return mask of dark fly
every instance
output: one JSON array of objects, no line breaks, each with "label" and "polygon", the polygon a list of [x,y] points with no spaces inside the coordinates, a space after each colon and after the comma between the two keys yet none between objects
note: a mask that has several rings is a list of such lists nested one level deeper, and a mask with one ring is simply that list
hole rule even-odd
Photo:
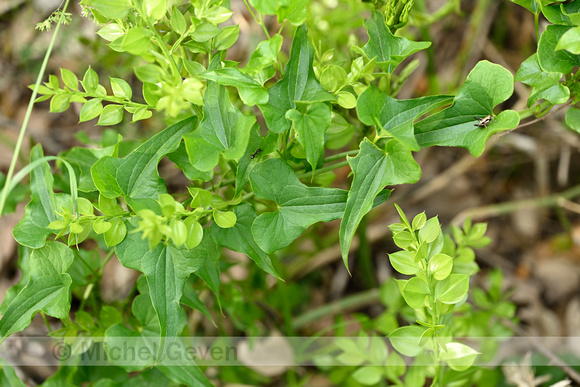
[{"label": "dark fly", "polygon": [[252,159],[253,159],[262,151],[260,148],[256,150],[250,157]]}]

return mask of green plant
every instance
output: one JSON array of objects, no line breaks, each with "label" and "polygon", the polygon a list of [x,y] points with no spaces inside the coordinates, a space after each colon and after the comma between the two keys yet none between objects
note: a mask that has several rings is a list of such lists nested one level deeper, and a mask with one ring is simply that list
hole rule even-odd
[{"label": "green plant", "polygon": [[[473,385],[482,380],[482,368],[474,363],[478,355],[483,363],[493,358],[500,342],[511,337],[514,333],[503,325],[501,319],[514,319],[515,305],[507,300],[507,295],[502,293],[502,274],[498,269],[489,273],[490,285],[488,291],[478,288],[472,290],[473,305],[468,302],[469,278],[480,270],[475,261],[474,249],[486,246],[491,241],[484,235],[487,225],[483,223],[472,225],[468,219],[462,228],[453,226],[450,233],[443,233],[437,217],[427,219],[425,213],[419,214],[410,222],[400,208],[395,204],[400,216],[400,223],[390,224],[395,244],[403,250],[388,255],[395,271],[411,278],[405,279],[392,279],[381,285],[381,300],[387,309],[373,323],[365,333],[356,338],[337,338],[334,346],[339,350],[333,362],[347,366],[346,370],[330,371],[330,376],[335,384],[358,383],[353,385],[375,385],[382,380],[387,380],[395,385],[422,386],[430,378],[432,386]],[[463,342],[466,338],[479,346],[480,353]],[[407,366],[401,355],[414,358],[414,362]],[[329,358],[321,357],[317,363],[323,368]],[[395,351],[390,350],[386,340],[377,335],[385,334]],[[408,321],[411,325],[400,326],[398,317]]]},{"label": "green plant", "polygon": [[[210,317],[209,310],[193,290],[210,289],[219,305],[224,294],[238,297],[237,288],[223,289],[219,274],[230,264],[219,259],[222,247],[247,255],[262,270],[281,280],[285,270],[275,253],[289,246],[315,223],[341,219],[339,236],[342,258],[347,269],[351,241],[365,214],[389,198],[391,190],[384,187],[417,182],[422,172],[411,153],[430,146],[457,146],[467,148],[475,157],[481,154],[490,135],[517,128],[521,118],[545,116],[554,105],[577,102],[578,73],[571,72],[580,62],[573,39],[578,21],[571,4],[550,5],[533,0],[520,2],[538,16],[541,11],[552,22],[540,39],[538,52],[523,63],[516,78],[534,87],[527,109],[519,113],[501,106],[513,94],[513,76],[505,67],[485,61],[477,63],[455,95],[433,95],[411,99],[395,98],[418,63],[414,60],[397,70],[407,57],[430,46],[431,42],[418,42],[392,34],[407,22],[412,0],[383,12],[381,2],[351,5],[357,9],[372,11],[364,24],[369,40],[363,45],[349,36],[350,52],[333,61],[334,52],[321,41],[314,49],[308,36],[306,0],[248,1],[246,7],[265,35],[244,65],[226,58],[227,50],[235,44],[240,33],[238,25],[222,26],[232,17],[228,0],[194,0],[185,3],[163,0],[82,0],[83,13],[103,25],[98,33],[114,51],[144,60],[133,72],[142,85],[142,101],[125,80],[112,76],[106,86],[91,67],[80,79],[66,68],[33,89],[42,95],[37,101],[50,100],[51,112],[65,111],[72,102],[81,103],[80,122],[98,118],[97,125],[117,125],[129,112],[132,123],[152,117],[169,125],[137,146],[119,136],[102,148],[76,147],[59,154],[54,173],[39,144],[31,152],[30,204],[13,234],[22,248],[22,280],[8,292],[1,309],[0,340],[26,328],[36,313],[62,320],[63,328],[51,334],[62,339],[81,336],[100,338],[109,345],[121,336],[161,338],[158,350],[145,364],[120,367],[128,371],[142,371],[132,380],[208,385],[212,384],[194,364],[172,368],[163,366],[166,344],[185,331],[185,312],[194,309]],[[468,248],[483,236],[484,226],[464,227],[464,233],[455,235],[455,251],[442,235],[436,220],[426,221],[424,214],[410,224],[401,213],[403,223],[393,226],[396,243],[406,250],[392,257],[394,267],[416,276],[399,284],[406,301],[417,311],[424,310],[419,326],[400,328],[392,335],[425,337],[406,354],[422,353],[429,342],[437,365],[433,375],[439,383],[447,376],[439,360],[460,371],[469,366],[475,353],[458,343],[450,343],[452,333],[445,320],[454,306],[464,300],[474,265]],[[112,307],[104,304],[97,291],[106,262],[116,256],[123,265],[141,272],[136,295]],[[171,161],[192,182],[186,191],[169,191],[157,167],[163,157]],[[353,173],[348,190],[329,187],[336,176],[332,171],[348,165]],[[0,203],[2,214],[9,194],[27,170],[13,178],[14,162],[7,176]],[[293,37],[271,32],[264,20],[275,16],[284,29],[295,29]],[[76,369],[58,372],[51,380],[55,383],[75,374],[75,383],[82,384],[83,374]],[[580,126],[577,109],[569,109],[566,122],[573,128]],[[74,319],[69,318],[72,296],[81,300]],[[292,39],[287,61],[281,48],[284,40]],[[443,13],[427,18],[423,13],[416,23],[430,23]],[[443,12],[453,12],[459,2],[449,1]],[[475,117],[494,117],[482,128]],[[124,374],[114,381],[125,383],[130,377]],[[82,244],[88,239],[96,241],[96,246]],[[93,378],[106,378],[97,369]]]}]

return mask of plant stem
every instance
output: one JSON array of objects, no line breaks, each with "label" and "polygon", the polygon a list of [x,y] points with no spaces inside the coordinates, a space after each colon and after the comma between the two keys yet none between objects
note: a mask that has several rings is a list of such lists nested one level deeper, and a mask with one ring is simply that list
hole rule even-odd
[{"label": "plant stem", "polygon": [[155,28],[154,24],[152,23],[150,18],[146,16],[145,18],[148,26],[154,35],[159,47],[162,51],[166,58],[172,70],[173,76],[175,80],[180,79],[180,73],[174,60],[172,55],[169,52],[166,46],[161,37]]},{"label": "plant stem", "polygon": [[580,185],[577,185],[561,193],[555,194],[545,197],[500,203],[498,204],[469,209],[461,212],[453,219],[451,223],[457,225],[461,225],[468,216],[473,220],[488,217],[497,216],[510,213],[520,209],[529,208],[537,208],[552,207],[558,205],[561,198],[567,199],[569,200],[580,195]]},{"label": "plant stem", "polygon": [[292,323],[292,327],[296,330],[306,325],[311,322],[321,319],[321,318],[335,315],[343,313],[347,310],[357,309],[380,302],[380,292],[378,288],[373,289],[353,295],[331,303],[326,304],[316,309],[307,312],[295,318]]},{"label": "plant stem", "polygon": [[254,19],[262,28],[267,38],[269,39],[271,38],[269,33],[263,22],[263,20],[261,16],[258,18],[253,11],[249,4],[247,0],[243,0],[249,12]]},{"label": "plant stem", "polygon": [[[320,169],[316,170],[316,173],[323,173],[331,171],[348,165],[348,163],[346,160],[341,162],[327,166],[324,167]],[[296,176],[300,179],[306,179],[311,178],[314,173],[314,171],[310,171],[298,175]]]},{"label": "plant stem", "polygon": [[[57,35],[59,31],[67,8],[70,0],[66,0],[58,22],[44,58],[31,96],[29,102],[25,115],[14,150],[13,155],[5,181],[5,187],[10,186],[22,145],[28,124],[36,98],[38,93],[38,89],[41,83],[45,73],[49,58],[55,43]],[[2,216],[6,202],[8,193],[8,189],[4,189],[0,198],[0,217]]]},{"label": "plant stem", "polygon": [[358,252],[358,263],[363,279],[364,286],[367,288],[373,288],[377,286],[377,281],[373,269],[371,251],[366,233],[367,223],[367,218],[365,215],[361,220],[358,229],[358,233],[360,242]]}]

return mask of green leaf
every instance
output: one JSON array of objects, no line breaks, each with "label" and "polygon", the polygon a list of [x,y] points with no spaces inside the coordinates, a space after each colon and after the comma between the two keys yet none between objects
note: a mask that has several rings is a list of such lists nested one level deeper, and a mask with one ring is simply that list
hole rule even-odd
[{"label": "green leaf", "polygon": [[416,215],[412,222],[411,226],[413,230],[419,230],[426,224],[427,218],[425,212],[423,212],[417,215]]},{"label": "green leaf", "polygon": [[357,98],[351,93],[347,91],[341,91],[337,93],[337,101],[338,105],[346,109],[352,109],[356,107],[357,105]]},{"label": "green leaf", "polygon": [[571,71],[574,66],[580,65],[580,56],[564,50],[556,51],[556,48],[563,35],[571,29],[570,27],[557,25],[548,25],[546,29],[541,35],[538,44],[538,49],[537,53],[540,66],[545,72],[552,72],[567,73]]},{"label": "green leaf", "polygon": [[81,83],[86,92],[91,93],[95,93],[99,84],[98,85],[99,80],[98,75],[90,66],[86,71],[83,77],[83,81],[81,81]]},{"label": "green leaf", "polygon": [[132,90],[129,84],[125,80],[118,78],[112,78],[111,76],[110,80],[111,86],[113,93],[116,97],[122,98],[127,100],[131,100],[132,96]]},{"label": "green leaf", "polygon": [[[239,162],[236,177],[236,190],[234,196],[237,197],[249,181],[249,175],[254,166],[260,161],[262,155],[268,154],[274,151],[278,137],[279,136],[272,132],[268,132],[265,137],[261,137],[259,124],[255,124],[250,133],[250,138],[246,152]],[[256,153],[260,148],[260,152]]]},{"label": "green leaf", "polygon": [[307,11],[309,0],[290,0],[284,3],[283,1],[278,0],[279,3],[283,3],[277,8],[276,12],[278,19],[278,23],[282,23],[284,20],[288,20],[292,24],[296,26],[302,24],[306,20],[307,16]]},{"label": "green leaf", "polygon": [[199,311],[206,317],[216,326],[213,318],[210,312],[204,303],[200,300],[196,291],[193,287],[191,283],[195,278],[195,277],[190,276],[187,283],[184,287],[181,303],[191,308]]},{"label": "green leaf", "polygon": [[206,20],[215,25],[222,23],[228,20],[234,13],[227,8],[222,6],[214,6],[209,8],[209,10],[205,12],[204,16]]},{"label": "green leaf", "polygon": [[267,103],[269,98],[268,91],[257,81],[251,77],[245,74],[236,68],[230,67],[212,70],[201,73],[200,75],[221,85],[235,86],[238,89],[240,96],[245,105],[252,106],[258,104],[263,104]]},{"label": "green leaf", "polygon": [[[156,167],[163,156],[176,150],[180,142],[183,135],[194,130],[197,123],[197,117],[193,116],[174,124],[150,138],[124,158],[117,168],[116,175],[116,180],[124,195],[133,198],[148,198],[155,197],[160,193],[165,193],[166,189],[165,184],[161,181]],[[106,192],[100,191],[106,196]]]},{"label": "green leaf", "polygon": [[104,236],[105,242],[109,248],[117,245],[123,241],[127,233],[127,228],[125,224],[121,218],[113,218],[109,220],[110,227],[105,231]]},{"label": "green leaf", "polygon": [[126,238],[116,248],[117,255],[124,266],[142,272],[146,277],[152,304],[159,321],[161,338],[166,337],[173,337],[178,335],[179,316],[181,310],[180,301],[182,294],[184,283],[187,277],[201,268],[207,258],[207,253],[202,246],[191,250],[178,248],[161,244],[157,245],[154,249],[150,249],[148,241],[142,239],[141,233],[130,232],[136,228],[136,221],[132,221]]},{"label": "green leaf", "polygon": [[268,104],[259,105],[268,126],[269,130],[278,133],[282,133],[289,129],[291,123],[286,117],[286,111],[297,108],[297,102],[309,102],[314,103],[335,100],[334,96],[324,90],[316,80],[312,66],[314,58],[314,50],[308,41],[306,25],[302,25],[296,29],[290,53],[290,57],[284,72],[285,76],[269,89],[269,99]]},{"label": "green leaf", "polygon": [[117,135],[117,143],[102,149],[95,148],[75,147],[67,151],[63,152],[59,155],[62,159],[67,161],[74,167],[78,177],[78,190],[84,192],[92,192],[97,190],[91,175],[91,167],[101,158],[107,156],[112,156],[117,154],[117,149],[122,138],[120,135]]},{"label": "green leaf", "polygon": [[132,118],[131,123],[134,123],[140,120],[148,119],[152,116],[152,112],[143,106],[142,108],[138,108],[133,114]]},{"label": "green leaf", "polygon": [[164,17],[167,10],[167,0],[143,0],[144,9],[147,15],[152,17],[153,19],[158,20],[162,19]]},{"label": "green leaf", "polygon": [[174,7],[171,15],[170,22],[172,28],[177,34],[182,35],[186,32],[187,25],[186,20],[184,16],[177,7]]},{"label": "green leaf", "polygon": [[[158,65],[150,64],[145,65],[134,68],[135,74],[140,81],[144,83],[143,87],[144,89],[143,93],[144,97],[148,104],[154,106],[157,104],[152,101],[150,102],[151,98],[146,97],[149,94],[151,94],[151,90],[146,89],[146,84],[155,84],[162,81],[166,75],[165,71]],[[147,85],[147,87],[153,87],[157,87],[154,85]]]},{"label": "green leaf", "polygon": [[329,128],[331,120],[331,114],[330,107],[323,103],[316,103],[309,106],[304,113],[295,109],[289,110],[286,114],[286,118],[291,120],[298,135],[297,140],[303,147],[306,153],[306,158],[312,167],[312,170],[315,171],[318,164],[319,160],[323,155],[324,145],[324,136],[327,129]]},{"label": "green leaf", "polygon": [[372,18],[365,21],[364,25],[368,32],[369,40],[367,44],[363,47],[363,51],[369,59],[375,59],[378,66],[387,73],[392,73],[399,64],[407,57],[414,53],[427,48],[432,44],[429,42],[414,42],[402,37],[395,37],[386,26],[383,14],[375,11],[372,15]]},{"label": "green leaf", "polygon": [[565,117],[565,121],[567,126],[573,130],[580,133],[580,109],[574,107],[570,107],[567,111]]},{"label": "green leaf", "polygon": [[421,147],[434,146],[457,146],[467,148],[474,156],[478,156],[483,152],[487,139],[493,134],[501,131],[514,129],[519,123],[519,116],[517,112],[510,110],[503,111],[498,116],[493,118],[487,128],[477,126],[478,122],[473,116],[485,117],[492,113],[494,107],[509,98],[513,92],[513,76],[507,69],[487,61],[480,61],[470,73],[450,107],[415,124],[415,134],[417,141]]},{"label": "green leaf", "polygon": [[223,28],[220,34],[215,37],[214,42],[214,50],[226,50],[235,44],[238,39],[240,31],[239,30],[239,25],[233,25],[235,26],[230,26]]},{"label": "green leaf", "polygon": [[185,245],[188,249],[192,249],[198,246],[201,242],[203,238],[203,229],[201,225],[198,221],[196,216],[192,215],[185,219],[184,224],[186,228],[187,236],[185,243]]},{"label": "green leaf", "polygon": [[104,233],[111,228],[111,223],[107,222],[104,218],[99,218],[92,224],[93,229],[96,234],[102,234]]},{"label": "green leaf", "polygon": [[4,359],[0,359],[0,385],[6,386],[17,387],[26,387],[26,385],[20,378],[16,373],[13,367]]},{"label": "green leaf", "polygon": [[446,344],[447,351],[441,352],[440,359],[444,361],[448,364],[450,368],[456,371],[464,371],[470,368],[473,364],[476,358],[479,353],[470,347],[464,344],[456,342],[452,342]]},{"label": "green leaf", "polygon": [[580,54],[580,27],[575,27],[570,29],[562,35],[555,49],[556,51],[564,49],[568,51],[573,54]]},{"label": "green leaf", "polygon": [[125,32],[122,27],[118,24],[114,22],[107,24],[100,29],[97,34],[107,41],[111,42],[123,36]]},{"label": "green leaf", "polygon": [[324,89],[332,92],[333,91],[337,90],[337,88],[348,84],[348,77],[347,73],[345,69],[337,65],[329,65],[325,67],[320,76],[320,81],[321,85]]},{"label": "green leaf", "polygon": [[426,328],[414,325],[411,326],[406,326],[398,328],[395,330],[388,336],[391,343],[396,350],[404,356],[415,357],[426,351],[426,347],[419,345],[420,339],[426,329]]},{"label": "green leaf", "polygon": [[409,275],[413,275],[420,271],[421,267],[415,260],[415,253],[408,251],[402,250],[389,255],[389,259],[393,268],[402,274]]},{"label": "green leaf", "polygon": [[395,141],[389,141],[386,145],[386,152],[379,149],[366,138],[361,142],[359,154],[355,157],[348,157],[347,160],[353,172],[354,178],[349,192],[343,219],[341,223],[339,235],[342,256],[346,267],[348,268],[348,253],[352,239],[361,220],[372,208],[375,197],[388,185],[392,185],[416,182],[420,177],[420,168],[415,162],[409,150]]},{"label": "green leaf", "polygon": [[280,5],[282,3],[283,0],[250,0],[251,5],[262,14],[269,15],[275,15],[277,9]]},{"label": "green leaf", "polygon": [[435,217],[426,221],[426,223],[419,232],[419,241],[429,243],[433,242],[441,233],[441,227],[437,217]]},{"label": "green leaf", "polygon": [[219,295],[220,279],[220,267],[219,262],[221,254],[221,246],[219,248],[211,237],[209,237],[209,234],[205,234],[201,244],[198,248],[202,248],[207,254],[207,258],[204,264],[195,274],[204,280],[212,292],[216,295],[218,303],[220,303]]},{"label": "green leaf", "polygon": [[78,91],[78,81],[79,83],[77,76],[71,71],[67,69],[61,68],[61,76],[66,87],[67,87],[73,91]]},{"label": "green leaf", "polygon": [[104,16],[111,19],[123,19],[128,13],[128,12],[132,7],[130,0],[92,0],[92,6],[99,12]]},{"label": "green leaf", "polygon": [[103,110],[102,99],[97,98],[93,98],[84,104],[81,109],[80,113],[79,122],[83,122],[88,121],[95,118],[99,116]]},{"label": "green leaf", "polygon": [[[222,29],[213,25],[209,23],[204,23],[196,25],[196,31],[190,37],[196,42],[206,42],[211,39],[215,37],[221,33]],[[187,43],[184,46],[189,47]]]},{"label": "green leaf", "polygon": [[426,282],[421,278],[417,277],[413,277],[408,280],[403,289],[402,293],[405,300],[410,307],[414,309],[418,309],[423,308],[426,304],[426,296],[430,294],[429,288]]},{"label": "green leaf", "polygon": [[53,96],[50,102],[50,112],[55,113],[63,112],[67,110],[70,105],[70,100],[71,96],[70,94],[58,93]]},{"label": "green leaf", "polygon": [[375,385],[384,378],[382,367],[376,366],[364,366],[359,368],[351,375],[354,380],[363,385]]},{"label": "green leaf", "polygon": [[123,105],[117,105],[112,104],[105,106],[101,113],[100,117],[96,125],[105,126],[116,125],[122,121],[123,117]]},{"label": "green leaf", "polygon": [[45,246],[32,252],[29,263],[30,267],[30,281],[16,296],[7,307],[4,314],[0,320],[0,342],[4,341],[11,334],[22,330],[29,326],[33,316],[40,311],[56,318],[63,319],[67,317],[70,309],[70,286],[73,279],[66,273],[73,260],[73,253],[68,247],[61,243],[52,241],[48,241]]},{"label": "green leaf", "polygon": [[131,27],[128,31],[123,38],[121,48],[131,54],[139,56],[148,53],[149,48],[151,44],[151,32],[143,27]]},{"label": "green leaf", "polygon": [[398,100],[387,95],[380,90],[375,85],[371,85],[359,96],[357,104],[357,112],[360,119],[364,124],[371,126],[376,126],[380,136],[387,136],[392,137],[413,151],[418,151],[420,148],[414,136],[414,131],[413,122],[421,116],[433,109],[438,108],[452,102],[452,96],[440,95],[407,100]]},{"label": "green leaf", "polygon": [[[177,383],[188,386],[205,387],[212,387],[214,386],[203,373],[195,364],[175,366],[167,366],[157,365],[156,368],[163,372],[168,378]],[[193,364],[193,359],[189,361]]]},{"label": "green leaf", "polygon": [[227,159],[238,159],[242,157],[248,143],[250,129],[256,120],[255,116],[246,116],[231,104],[226,88],[213,82],[209,81],[205,95],[204,110],[204,118],[197,130],[184,136],[187,151],[191,162],[194,167],[202,171],[210,171],[218,164],[220,155]]},{"label": "green leaf", "polygon": [[531,12],[536,14],[539,12],[538,3],[536,0],[511,0],[512,2],[521,6],[527,9]]},{"label": "green leaf", "polygon": [[565,86],[559,83],[564,74],[556,72],[544,72],[540,67],[536,52],[522,63],[515,76],[515,80],[522,82],[532,87],[532,91],[527,102],[527,107],[531,106],[539,100],[544,99],[554,104],[561,104],[566,102],[570,96],[570,90]]},{"label": "green leaf", "polygon": [[435,300],[445,304],[455,304],[463,300],[467,295],[469,287],[469,275],[465,274],[452,274],[437,284],[435,290]]},{"label": "green leaf", "polygon": [[232,228],[222,228],[217,224],[211,225],[211,236],[217,243],[229,249],[246,255],[254,261],[261,269],[279,279],[280,277],[273,266],[269,255],[262,250],[255,241],[251,231],[252,224],[257,217],[255,210],[249,203],[244,203],[235,207],[234,210],[237,220],[235,224]]},{"label": "green leaf", "polygon": [[213,211],[213,216],[216,223],[219,227],[227,229],[233,227],[236,223],[237,218],[235,213],[230,211],[224,212],[216,210]]},{"label": "green leaf", "polygon": [[213,170],[203,172],[193,166],[190,161],[186,150],[185,145],[182,141],[177,149],[177,150],[166,155],[168,159],[175,163],[178,168],[181,169],[188,180],[199,180],[203,182],[211,180],[213,176]]},{"label": "green leaf", "polygon": [[287,246],[307,229],[311,225],[320,221],[326,222],[340,218],[343,214],[348,191],[332,188],[308,187],[300,182],[289,165],[281,159],[269,159],[256,165],[250,174],[250,182],[253,190],[257,197],[274,201],[278,206],[278,210],[260,215],[252,225],[252,233],[256,242],[261,249],[267,253],[271,253]]},{"label": "green leaf", "polygon": [[93,164],[90,170],[95,187],[99,190],[102,195],[108,198],[113,199],[123,195],[123,192],[120,187],[116,178],[118,167],[122,164],[122,160],[114,157],[105,156],[101,158]]},{"label": "green leaf", "polygon": [[[13,231],[14,237],[19,244],[34,248],[39,248],[43,246],[48,236],[53,233],[46,227],[52,222],[58,219],[55,210],[60,210],[62,206],[67,204],[72,208],[72,203],[69,196],[64,194],[55,195],[53,191],[53,184],[54,180],[48,162],[43,162],[31,171],[30,190],[31,188],[31,200],[26,207],[24,216],[16,226]],[[41,159],[44,155],[41,145],[39,144],[31,149],[31,162]]]},{"label": "green leaf", "polygon": [[271,66],[277,62],[277,57],[282,45],[283,39],[280,34],[276,34],[271,39],[262,41],[258,45],[252,54],[248,63],[241,71],[245,73],[252,74]]},{"label": "green leaf", "polygon": [[452,271],[453,265],[453,260],[451,256],[444,254],[437,254],[429,260],[429,269],[434,278],[439,281],[444,279],[448,277]]}]

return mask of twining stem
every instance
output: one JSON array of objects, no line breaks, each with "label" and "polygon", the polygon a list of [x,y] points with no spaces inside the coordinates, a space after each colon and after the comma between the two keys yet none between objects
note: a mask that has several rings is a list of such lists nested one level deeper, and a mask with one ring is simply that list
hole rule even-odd
[{"label": "twining stem", "polygon": [[[64,18],[70,0],[66,0],[61,13],[53,35],[44,58],[31,96],[29,102],[16,144],[15,145],[13,155],[5,181],[5,187],[9,187],[13,176],[24,138],[28,124],[38,92],[39,86],[41,85],[52,50],[56,41],[56,38]],[[4,189],[0,198],[0,217],[2,216],[8,195],[8,189]]]}]

